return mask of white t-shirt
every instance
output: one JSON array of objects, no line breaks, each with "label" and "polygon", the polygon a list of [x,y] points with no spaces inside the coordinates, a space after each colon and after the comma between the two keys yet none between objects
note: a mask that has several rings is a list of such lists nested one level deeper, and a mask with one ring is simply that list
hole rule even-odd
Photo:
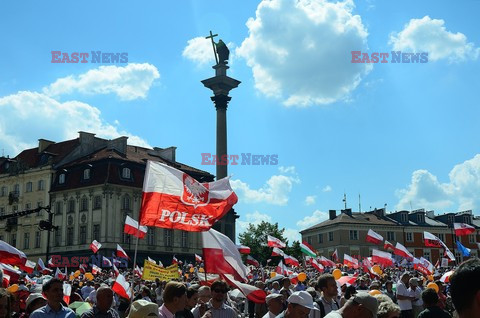
[{"label": "white t-shirt", "polygon": [[421,297],[422,290],[418,286],[414,288],[416,289],[412,289],[412,293],[413,297],[417,298],[419,300],[412,302],[412,305],[417,306],[423,306],[423,301]]},{"label": "white t-shirt", "polygon": [[[403,296],[412,297],[413,295],[412,291],[408,288],[400,281],[397,284],[396,288],[396,292],[397,296],[399,295]],[[412,301],[410,300],[401,300],[397,298],[397,303],[401,310],[412,310]]]},{"label": "white t-shirt", "polygon": [[325,318],[343,318],[341,314],[339,313],[337,312],[339,311],[333,311],[331,312],[324,317]]}]

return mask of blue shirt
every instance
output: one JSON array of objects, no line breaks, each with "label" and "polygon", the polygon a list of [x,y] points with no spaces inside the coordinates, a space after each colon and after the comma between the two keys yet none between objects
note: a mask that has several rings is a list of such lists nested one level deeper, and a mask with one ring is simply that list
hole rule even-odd
[{"label": "blue shirt", "polygon": [[55,312],[47,303],[47,305],[36,310],[30,315],[30,318],[76,318],[76,316],[75,312],[71,309],[67,307],[63,307],[57,312]]}]

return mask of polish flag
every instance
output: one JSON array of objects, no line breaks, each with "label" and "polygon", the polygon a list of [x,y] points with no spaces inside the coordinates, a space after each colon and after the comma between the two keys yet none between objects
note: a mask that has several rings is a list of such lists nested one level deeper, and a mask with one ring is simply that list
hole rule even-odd
[{"label": "polish flag", "polygon": [[440,279],[443,283],[449,283],[450,276],[454,273],[453,269],[452,271],[447,271],[449,272],[444,273]]},{"label": "polish flag", "polygon": [[201,263],[203,261],[202,257],[196,254],[195,253],[195,258],[196,262]]},{"label": "polish flag", "polygon": [[324,271],[324,267],[318,262],[313,257],[310,262],[311,266],[315,268],[318,272],[322,273]]},{"label": "polish flag", "polygon": [[114,272],[116,277],[120,274],[118,269],[115,265],[114,263],[113,268]]},{"label": "polish flag", "polygon": [[127,215],[126,218],[124,228],[124,232],[125,234],[129,234],[139,238],[144,238],[147,233],[148,229],[147,226],[139,226],[137,221]]},{"label": "polish flag", "polygon": [[260,263],[255,259],[252,256],[248,255],[246,261],[246,263],[252,265],[256,267],[260,267]]},{"label": "polish flag", "polygon": [[338,262],[338,252],[336,248],[334,252],[332,255],[333,260],[336,262]]},{"label": "polish flag", "polygon": [[68,305],[70,302],[71,293],[72,289],[72,286],[66,282],[64,282],[63,287],[63,298],[64,302]]},{"label": "polish flag", "polygon": [[149,257],[148,256],[147,260],[152,263],[156,265],[156,261]]},{"label": "polish flag", "polygon": [[229,274],[225,274],[221,276],[223,276],[228,284],[237,288],[246,296],[249,301],[260,304],[264,304],[266,300],[266,292],[254,286],[237,281],[233,276]]},{"label": "polish flag", "polygon": [[169,166],[158,162],[148,161],[146,169],[143,187],[142,204],[140,212],[140,224],[150,226],[198,232],[208,230],[229,211],[238,200],[236,195],[231,188],[228,177],[217,181],[206,183],[200,183],[188,174]]},{"label": "polish flag", "polygon": [[90,244],[90,249],[95,253],[97,253],[100,248],[101,248],[102,244],[95,240]]},{"label": "polish flag", "polygon": [[37,264],[40,272],[44,275],[50,274],[54,271],[46,267],[45,266],[43,260],[40,258],[39,257]]},{"label": "polish flag", "polygon": [[20,266],[25,264],[27,260],[25,253],[19,250],[5,242],[1,240],[0,241],[0,258],[1,262],[5,264],[16,265]]},{"label": "polish flag", "polygon": [[179,262],[175,255],[174,255],[172,259],[171,265],[172,264],[173,265],[174,264],[178,264]]},{"label": "polish flag", "polygon": [[0,263],[0,270],[1,270],[6,274],[9,276],[9,282],[13,284],[18,282],[19,279],[22,273],[21,271],[8,264],[4,264]]},{"label": "polish flag", "polygon": [[239,252],[235,244],[225,235],[213,229],[208,230],[210,231],[202,232],[203,252],[205,272],[209,273],[226,274],[232,274],[238,281],[247,281],[247,277],[249,272],[247,268],[243,263]]},{"label": "polish flag", "polygon": [[323,256],[321,256],[318,261],[324,266],[327,267],[334,267],[337,265],[332,261]]},{"label": "polish flag", "polygon": [[27,275],[25,276],[25,280],[27,283],[28,285],[28,283],[32,285],[36,285],[36,281],[35,281],[32,279]]},{"label": "polish flag", "polygon": [[237,247],[240,253],[243,254],[250,254],[251,250],[250,251],[250,247],[242,245],[237,245]]},{"label": "polish flag", "polygon": [[117,244],[116,255],[117,257],[130,259],[126,252],[123,249],[119,244]]},{"label": "polish flag", "polygon": [[473,226],[463,223],[454,223],[454,228],[456,237],[457,236],[463,236],[475,233],[475,229]]},{"label": "polish flag", "polygon": [[369,230],[366,237],[366,241],[377,245],[382,243],[383,241],[383,237],[379,234],[370,229]]},{"label": "polish flag", "polygon": [[96,274],[101,272],[102,270],[101,268],[96,265],[92,264],[92,274],[96,275]]},{"label": "polish flag", "polygon": [[272,253],[271,256],[282,256],[283,258],[284,254],[285,256],[284,251],[277,247],[273,247]]},{"label": "polish flag", "polygon": [[20,265],[19,268],[24,271],[28,273],[29,274],[33,273],[34,269],[35,269],[36,263],[32,261],[29,260],[28,259],[24,265]]},{"label": "polish flag", "polygon": [[442,245],[442,244],[439,238],[436,236],[426,231],[424,231],[424,243],[426,247],[441,247]]},{"label": "polish flag", "polygon": [[285,264],[287,264],[293,266],[299,267],[300,265],[298,260],[292,256],[285,254],[284,253]]},{"label": "polish flag", "polygon": [[84,274],[85,272],[86,274],[87,269],[87,265],[85,264],[80,264],[79,268],[80,272]]},{"label": "polish flag", "polygon": [[420,259],[414,258],[413,264],[414,269],[419,271],[423,274],[425,275],[429,275],[433,274],[434,268],[434,267],[429,261],[422,257]]},{"label": "polish flag", "polygon": [[53,260],[54,259],[50,258],[47,263],[47,266],[50,267],[57,267],[53,264]]},{"label": "polish flag", "polygon": [[101,267],[112,267],[112,263],[109,259],[104,256],[103,255],[102,264],[103,266]]},{"label": "polish flag", "polygon": [[344,286],[342,285],[347,284],[348,286],[354,284],[357,279],[357,277],[355,276],[341,276],[337,281],[337,282],[340,286]]},{"label": "polish flag", "polygon": [[358,260],[353,258],[350,256],[346,254],[344,254],[344,265],[355,268],[355,269],[359,267]]},{"label": "polish flag", "polygon": [[268,246],[270,247],[285,248],[286,246],[286,244],[279,239],[269,235],[267,235]]},{"label": "polish flag", "polygon": [[143,272],[139,266],[137,264],[134,271],[134,274],[140,277],[144,276],[143,275]]},{"label": "polish flag", "polygon": [[112,290],[118,295],[126,299],[130,299],[131,297],[130,285],[122,274],[119,274],[116,278],[116,279],[112,287]]},{"label": "polish flag", "polygon": [[392,256],[390,253],[381,251],[376,249],[373,249],[372,252],[372,262],[386,266],[393,266],[393,261]]},{"label": "polish flag", "polygon": [[2,287],[7,288],[10,284],[10,279],[11,279],[10,275],[9,275],[5,273],[3,275],[2,283],[1,281],[0,287]]},{"label": "polish flag", "polygon": [[280,261],[276,268],[276,273],[281,274],[283,275],[287,273],[287,269],[285,265],[283,263],[281,259]]},{"label": "polish flag", "polygon": [[394,251],[395,248],[393,244],[388,241],[385,241],[384,248],[386,250],[390,250]]},{"label": "polish flag", "polygon": [[62,273],[57,266],[55,274],[54,278],[55,277],[61,280],[65,280],[66,278],[66,274]]},{"label": "polish flag", "polygon": [[400,256],[407,258],[413,259],[413,255],[401,244],[398,242],[397,242],[395,247],[394,254]]}]

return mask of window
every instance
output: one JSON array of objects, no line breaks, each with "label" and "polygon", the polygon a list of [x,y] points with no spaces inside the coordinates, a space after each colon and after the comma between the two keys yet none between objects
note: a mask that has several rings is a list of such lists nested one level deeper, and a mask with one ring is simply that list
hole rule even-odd
[{"label": "window", "polygon": [[85,180],[89,180],[90,178],[90,169],[85,169],[83,173],[83,179]]},{"label": "window", "polygon": [[98,224],[94,224],[93,227],[93,240],[95,240],[100,241],[100,225]]},{"label": "window", "polygon": [[189,232],[185,231],[180,232],[182,233],[181,238],[181,247],[183,248],[187,248],[188,246],[188,233]]},{"label": "window", "polygon": [[17,212],[18,210],[18,205],[14,205],[12,208],[12,210],[13,212]]},{"label": "window", "polygon": [[101,196],[95,196],[94,199],[94,209],[101,209],[102,205],[102,200]]},{"label": "window", "polygon": [[471,235],[468,235],[469,239],[469,243],[474,243],[476,242],[475,237],[477,235],[473,234],[469,234]]},{"label": "window", "polygon": [[[37,203],[37,207],[43,207],[43,201],[38,201]],[[42,214],[42,210],[41,210],[37,212],[36,215],[37,216],[41,216]]]},{"label": "window", "polygon": [[60,227],[55,231],[55,234],[54,243],[56,247],[62,246],[60,245],[61,243],[61,234],[62,232]]},{"label": "window", "polygon": [[59,175],[59,182],[57,183],[61,184],[64,184],[65,182],[65,174],[63,173]]},{"label": "window", "polygon": [[358,231],[356,230],[350,230],[350,240],[358,240]]},{"label": "window", "polygon": [[413,242],[413,233],[409,232],[407,232],[406,235],[406,241],[409,242]]},{"label": "window", "polygon": [[0,216],[6,215],[5,214],[5,208],[4,207],[0,207]]},{"label": "window", "polygon": [[20,186],[19,184],[15,184],[14,187],[14,194],[19,195],[20,193]]},{"label": "window", "polygon": [[62,214],[63,212],[63,203],[60,201],[59,201],[55,203],[55,213],[58,214]]},{"label": "window", "polygon": [[26,187],[25,191],[28,192],[32,192],[32,186],[33,188],[32,183],[33,182],[28,182],[26,183]]},{"label": "window", "polygon": [[408,221],[408,215],[406,213],[402,213],[401,216],[401,222],[403,223],[407,223]]},{"label": "window", "polygon": [[14,247],[16,247],[16,243],[17,239],[16,233],[12,233],[11,236],[11,245]]},{"label": "window", "polygon": [[29,245],[30,233],[26,232],[28,233],[24,233],[24,240],[23,249],[29,249]]},{"label": "window", "polygon": [[150,245],[155,245],[155,233],[154,228],[149,227],[147,231],[147,244]]},{"label": "window", "polygon": [[448,218],[448,223],[450,224],[454,223],[454,216],[453,215],[449,215]]},{"label": "window", "polygon": [[463,219],[463,223],[468,224],[470,224],[470,217],[468,216],[464,216]]},{"label": "window", "polygon": [[74,232],[74,228],[72,227],[68,227],[67,230],[67,246],[69,246],[73,245]]},{"label": "window", "polygon": [[26,203],[25,206],[25,210],[31,210],[31,203]]},{"label": "window", "polygon": [[68,203],[68,213],[74,213],[75,211],[75,201],[73,198],[69,200]]},{"label": "window", "polygon": [[329,241],[333,241],[334,239],[334,232],[329,232]]},{"label": "window", "polygon": [[395,241],[395,233],[390,231],[391,232],[387,232],[387,240],[390,241]]},{"label": "window", "polygon": [[36,231],[35,234],[35,248],[40,248],[41,244],[41,233],[40,231]]},{"label": "window", "polygon": [[164,229],[164,242],[165,246],[170,247],[174,246],[173,245],[173,230],[169,229]]},{"label": "window", "polygon": [[126,179],[130,179],[131,177],[131,173],[130,168],[123,168],[122,171],[122,178]]},{"label": "window", "polygon": [[441,233],[437,235],[439,239],[443,242],[445,241],[445,238],[443,233]]},{"label": "window", "polygon": [[45,184],[44,180],[39,180],[37,186],[37,190],[40,191],[45,189]]},{"label": "window", "polygon": [[88,209],[88,198],[84,196],[85,197],[82,197],[80,204],[80,211],[87,211]]},{"label": "window", "polygon": [[80,226],[80,239],[79,244],[86,244],[87,240],[86,241],[87,236],[86,238],[87,231],[87,227],[85,226]]},{"label": "window", "polygon": [[429,250],[424,250],[423,257],[428,260],[431,261],[431,257],[430,252]]},{"label": "window", "polygon": [[307,238],[307,242],[308,244],[312,244],[312,237],[310,236],[308,237]]},{"label": "window", "polygon": [[425,216],[423,214],[419,213],[418,215],[417,213],[417,223],[425,223]]},{"label": "window", "polygon": [[123,244],[130,244],[130,235],[128,234],[123,234]]},{"label": "window", "polygon": [[318,234],[318,243],[323,243],[323,234]]},{"label": "window", "polygon": [[128,194],[127,194],[123,196],[122,201],[122,209],[125,210],[130,211],[131,209],[131,202],[130,198]]},{"label": "window", "polygon": [[0,196],[3,197],[7,195],[7,187],[5,186],[4,185],[1,189]]}]

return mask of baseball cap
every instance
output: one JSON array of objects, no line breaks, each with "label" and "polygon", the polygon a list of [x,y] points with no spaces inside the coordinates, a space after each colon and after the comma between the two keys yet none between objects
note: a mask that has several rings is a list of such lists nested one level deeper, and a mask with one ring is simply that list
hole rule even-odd
[{"label": "baseball cap", "polygon": [[353,296],[353,302],[360,304],[369,310],[373,314],[373,318],[377,318],[378,304],[378,300],[374,297],[367,293],[363,292],[359,292]]},{"label": "baseball cap", "polygon": [[415,278],[410,278],[409,283],[410,284],[414,286],[418,286],[418,280]]},{"label": "baseball cap", "polygon": [[304,291],[299,291],[292,293],[287,300],[289,304],[290,303],[293,304],[297,304],[310,309],[314,309],[313,299],[311,295],[308,292]]},{"label": "baseball cap", "polygon": [[140,300],[134,301],[131,305],[131,307],[128,315],[127,318],[135,318],[154,317],[158,317],[159,312],[158,311],[158,306],[156,303],[145,301],[147,300]]},{"label": "baseball cap", "polygon": [[266,303],[268,304],[270,300],[283,297],[283,295],[281,294],[275,293],[273,293],[266,296]]},{"label": "baseball cap", "polygon": [[40,293],[32,293],[27,297],[26,302],[26,308],[28,308],[35,300],[40,299],[40,298],[45,299],[43,295]]}]

